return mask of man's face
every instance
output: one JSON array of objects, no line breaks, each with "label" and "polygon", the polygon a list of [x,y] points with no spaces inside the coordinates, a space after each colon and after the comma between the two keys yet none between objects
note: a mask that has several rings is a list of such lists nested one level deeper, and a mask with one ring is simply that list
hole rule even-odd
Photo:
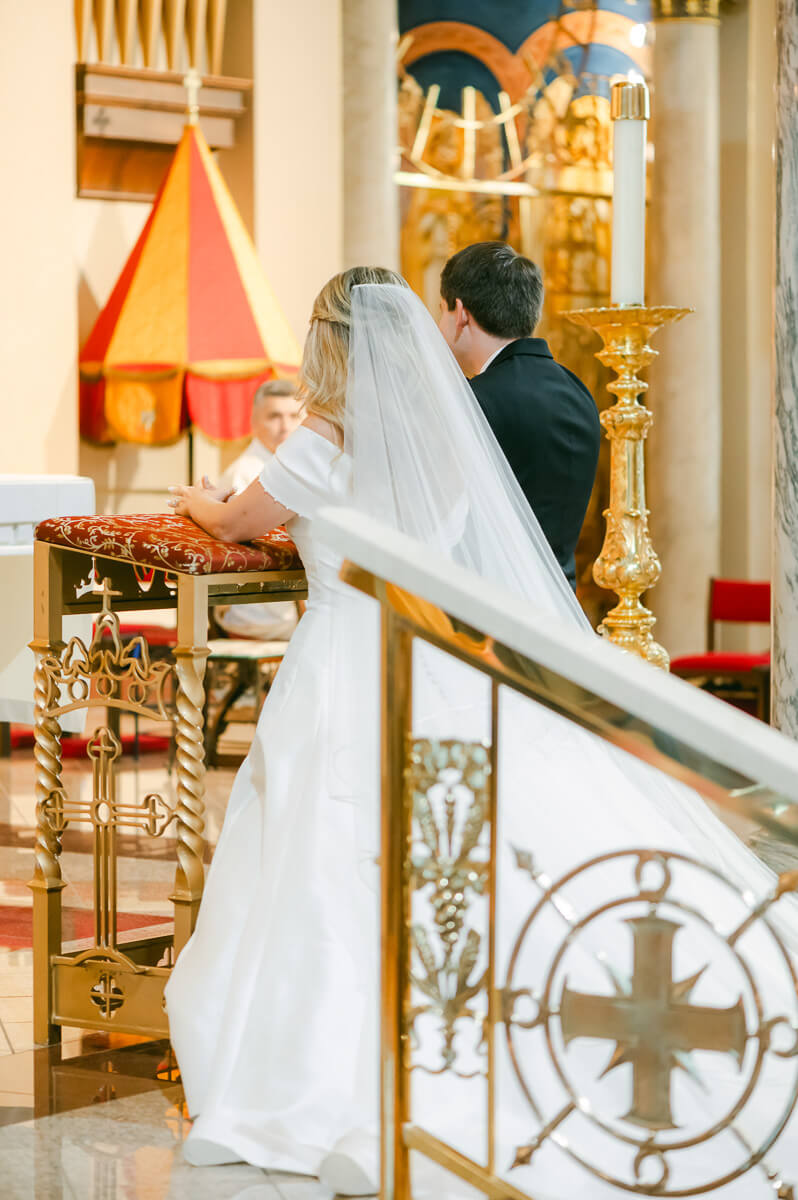
[{"label": "man's face", "polygon": [[299,424],[301,419],[301,403],[293,396],[267,396],[256,406],[252,416],[252,433],[258,439],[272,452],[289,437]]}]

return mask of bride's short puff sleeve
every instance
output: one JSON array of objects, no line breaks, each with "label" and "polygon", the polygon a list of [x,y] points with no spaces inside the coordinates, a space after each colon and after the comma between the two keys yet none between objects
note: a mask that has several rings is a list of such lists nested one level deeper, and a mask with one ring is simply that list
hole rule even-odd
[{"label": "bride's short puff sleeve", "polygon": [[331,474],[336,460],[342,452],[317,434],[300,426],[276,451],[260,473],[259,481],[263,488],[275,500],[300,516],[312,519],[320,507],[331,500]]}]

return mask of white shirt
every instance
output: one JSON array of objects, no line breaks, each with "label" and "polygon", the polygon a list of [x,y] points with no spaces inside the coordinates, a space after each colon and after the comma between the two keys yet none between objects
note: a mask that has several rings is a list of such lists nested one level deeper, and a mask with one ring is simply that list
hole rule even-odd
[{"label": "white shirt", "polygon": [[500,347],[489,357],[480,369],[479,374],[483,374],[486,370],[507,345],[512,344],[512,341]]},{"label": "white shirt", "polygon": [[272,457],[272,452],[257,438],[253,438],[248,447],[229,465],[220,478],[219,482],[220,486],[231,488],[237,493],[246,489],[260,474],[263,468]]}]

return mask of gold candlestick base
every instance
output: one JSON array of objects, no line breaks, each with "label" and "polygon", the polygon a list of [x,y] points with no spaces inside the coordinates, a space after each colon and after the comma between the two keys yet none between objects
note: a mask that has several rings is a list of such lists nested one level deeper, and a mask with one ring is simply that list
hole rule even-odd
[{"label": "gold candlestick base", "polygon": [[620,602],[607,615],[599,628],[599,633],[621,647],[667,670],[670,661],[666,650],[653,639],[651,631],[656,619],[639,598],[660,579],[661,565],[651,543],[646,505],[644,443],[653,420],[650,410],[638,401],[649,385],[638,378],[638,372],[646,367],[658,356],[648,343],[653,333],[663,325],[680,320],[693,310],[688,308],[631,306],[578,310],[564,314],[573,322],[596,331],[605,345],[596,357],[617,373],[618,378],[607,386],[618,402],[601,414],[601,421],[611,445],[610,501],[605,516],[607,528],[602,550],[592,572],[598,586],[616,592]]}]

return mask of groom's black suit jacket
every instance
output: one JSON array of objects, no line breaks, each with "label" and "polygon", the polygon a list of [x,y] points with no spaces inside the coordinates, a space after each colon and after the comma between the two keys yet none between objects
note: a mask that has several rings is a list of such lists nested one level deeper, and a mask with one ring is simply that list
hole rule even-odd
[{"label": "groom's black suit jacket", "polygon": [[587,508],[596,472],[601,432],[596,405],[589,391],[573,373],[555,361],[544,339],[524,337],[505,346],[485,370],[470,380],[474,393],[571,586],[575,587],[575,548]]}]

